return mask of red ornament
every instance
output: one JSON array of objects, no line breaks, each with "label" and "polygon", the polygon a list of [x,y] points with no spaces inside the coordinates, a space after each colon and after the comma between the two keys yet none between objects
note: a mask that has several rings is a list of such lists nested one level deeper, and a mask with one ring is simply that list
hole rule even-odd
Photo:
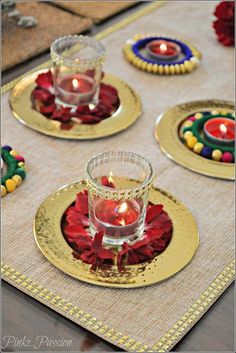
[{"label": "red ornament", "polygon": [[214,28],[217,35],[218,39],[219,42],[226,46],[233,46],[235,42],[234,37],[235,33],[234,22],[235,4],[234,1],[223,1],[219,4],[218,4],[215,10],[214,14],[217,18],[217,20],[213,22],[213,28]]}]

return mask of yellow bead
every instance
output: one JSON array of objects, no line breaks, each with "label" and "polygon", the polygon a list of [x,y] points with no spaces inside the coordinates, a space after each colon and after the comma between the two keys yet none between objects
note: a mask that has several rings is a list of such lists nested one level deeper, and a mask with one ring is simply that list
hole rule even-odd
[{"label": "yellow bead", "polygon": [[203,114],[201,113],[197,113],[193,116],[197,119],[201,119],[203,116]]},{"label": "yellow bead", "polygon": [[1,185],[1,197],[4,197],[6,195],[7,191],[5,186],[3,185]]},{"label": "yellow bead", "polygon": [[179,64],[175,64],[175,70],[176,74],[180,74],[180,68]]},{"label": "yellow bead", "polygon": [[178,65],[180,66],[180,71],[183,75],[186,71],[184,64],[183,64]]},{"label": "yellow bead", "polygon": [[25,163],[24,165],[24,162],[19,162],[18,165],[20,167],[24,167]]},{"label": "yellow bead", "polygon": [[8,192],[13,192],[15,190],[16,186],[16,184],[14,180],[10,179],[9,178],[6,182],[6,188]]},{"label": "yellow bead", "polygon": [[193,70],[193,66],[191,62],[187,60],[184,62],[184,65],[187,72],[191,72]]},{"label": "yellow bead", "polygon": [[152,64],[150,63],[148,63],[147,67],[147,71],[150,72],[152,72]]},{"label": "yellow bead", "polygon": [[202,143],[198,142],[194,145],[193,150],[194,152],[198,154],[200,154],[204,146]]},{"label": "yellow bead", "polygon": [[16,186],[17,188],[20,184],[21,186],[22,180],[22,179],[19,175],[15,175],[12,177],[12,181],[13,179],[16,184]]},{"label": "yellow bead", "polygon": [[152,71],[153,73],[157,73],[158,71],[158,65],[156,64],[155,63],[152,67]]},{"label": "yellow bead", "polygon": [[170,72],[172,75],[175,74],[175,66],[174,65],[170,65]]},{"label": "yellow bead", "polygon": [[220,161],[222,157],[222,152],[220,150],[216,149],[217,150],[213,150],[212,155],[213,160],[218,161]]},{"label": "yellow bead", "polygon": [[186,138],[193,136],[193,135],[192,131],[186,131],[183,136],[185,141],[186,140],[188,139]]},{"label": "yellow bead", "polygon": [[17,151],[13,149],[10,151],[10,154],[14,157],[18,155],[19,155],[18,151]]},{"label": "yellow bead", "polygon": [[170,73],[169,69],[169,65],[165,65],[164,68],[164,70],[165,74],[169,74]]},{"label": "yellow bead", "polygon": [[197,138],[195,136],[192,136],[188,137],[186,142],[187,146],[191,149],[193,149],[194,146],[197,142]]},{"label": "yellow bead", "polygon": [[194,123],[190,120],[188,120],[183,123],[183,127],[191,127],[193,124]]},{"label": "yellow bead", "polygon": [[164,70],[164,66],[163,65],[159,65],[158,70],[158,72],[161,76],[163,74]]},{"label": "yellow bead", "polygon": [[142,70],[146,70],[147,64],[146,62],[142,62],[141,68]]},{"label": "yellow bead", "polygon": [[214,110],[210,112],[212,113],[210,114],[214,115],[218,115],[219,113],[219,111]]}]

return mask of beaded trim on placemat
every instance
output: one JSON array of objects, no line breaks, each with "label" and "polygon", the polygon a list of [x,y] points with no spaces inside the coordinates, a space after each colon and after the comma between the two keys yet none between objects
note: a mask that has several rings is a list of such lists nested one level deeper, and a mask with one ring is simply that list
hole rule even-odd
[{"label": "beaded trim on placemat", "polygon": [[40,285],[18,271],[6,264],[2,264],[2,273],[3,279],[39,301],[87,329],[108,341],[126,350],[130,351],[143,352],[147,351],[152,352],[156,351],[161,352],[169,351],[194,325],[204,314],[234,280],[235,268],[235,262],[233,259],[226,267],[211,283],[194,303],[178,321],[174,325],[174,326],[165,333],[154,346],[150,347],[141,342],[136,341],[128,336],[114,330],[105,325],[99,320],[75,306],[69,302]]}]

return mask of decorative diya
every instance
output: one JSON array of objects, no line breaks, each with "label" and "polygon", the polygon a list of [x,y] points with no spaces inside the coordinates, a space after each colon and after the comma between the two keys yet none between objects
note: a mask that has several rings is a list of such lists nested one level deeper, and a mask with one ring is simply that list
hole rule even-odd
[{"label": "decorative diya", "polygon": [[6,145],[1,148],[1,170],[2,174],[1,181],[1,197],[5,196],[8,193],[15,191],[15,189],[21,185],[26,176],[25,167],[25,159],[14,149],[8,145]]},{"label": "decorative diya", "polygon": [[141,113],[141,102],[139,97],[135,91],[126,83],[113,75],[106,73],[102,78],[99,95],[100,100],[97,106],[79,105],[78,107],[66,106],[57,103],[54,91],[51,72],[47,68],[27,75],[18,81],[11,92],[9,98],[10,105],[14,115],[20,122],[37,131],[47,135],[61,138],[74,139],[93,139],[108,136],[119,132],[126,129],[138,119]]},{"label": "decorative diya", "polygon": [[[148,193],[146,188],[141,196],[140,187],[145,180],[139,181],[113,175],[111,180],[109,175],[99,177],[103,169],[97,174],[95,188],[91,190],[91,181],[72,184],[64,187],[48,197],[38,209],[34,223],[34,234],[38,247],[49,261],[61,270],[71,276],[83,281],[101,286],[124,288],[132,288],[146,286],[164,280],[178,272],[190,262],[196,251],[199,242],[197,227],[192,215],[183,204],[164,191],[151,187]],[[117,193],[117,200],[110,199],[110,193]],[[102,201],[106,211],[99,207]],[[105,195],[99,193],[105,188]],[[124,154],[122,151],[121,157],[122,161]],[[90,217],[96,214],[96,219]],[[137,194],[132,194],[136,190]],[[92,200],[88,199],[92,196]]]},{"label": "decorative diya", "polygon": [[183,166],[196,172],[209,176],[226,179],[234,180],[234,165],[235,153],[233,144],[235,120],[234,113],[234,104],[230,102],[221,100],[209,100],[207,101],[201,101],[185,103],[172,108],[158,118],[155,129],[155,136],[159,143],[162,150],[172,159]]},{"label": "decorative diya", "polygon": [[128,61],[129,61],[135,66],[140,69],[151,73],[160,74],[182,74],[191,72],[198,66],[201,54],[195,47],[188,42],[182,40],[167,37],[163,37],[152,35],[136,35],[134,38],[127,41],[124,47],[124,54]]}]

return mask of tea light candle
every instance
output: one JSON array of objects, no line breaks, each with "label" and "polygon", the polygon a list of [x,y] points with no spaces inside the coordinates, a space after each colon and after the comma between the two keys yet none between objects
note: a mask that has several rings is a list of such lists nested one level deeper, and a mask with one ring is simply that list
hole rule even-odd
[{"label": "tea light candle", "polygon": [[228,145],[233,145],[235,140],[235,121],[231,119],[223,117],[216,117],[218,118],[213,118],[208,120],[204,125],[204,133],[206,137],[209,141],[227,146]]},{"label": "tea light candle", "polygon": [[88,104],[92,100],[95,93],[95,83],[92,77],[82,74],[72,74],[70,75],[66,75],[61,77],[57,84],[57,94],[59,99],[68,104],[74,105],[83,104]]},{"label": "tea light candle", "polygon": [[176,42],[161,40],[154,40],[150,42],[149,42],[146,47],[147,50],[149,55],[153,58],[158,60],[162,60],[166,61],[170,60],[170,61],[178,57],[181,52],[181,50],[180,46],[175,43]]},{"label": "tea light candle", "polygon": [[136,228],[140,215],[140,206],[136,200],[116,201],[118,200],[98,200],[94,207],[94,214],[96,222],[96,226],[101,230],[105,230],[107,235],[114,237],[124,237],[129,236],[135,233]]}]

